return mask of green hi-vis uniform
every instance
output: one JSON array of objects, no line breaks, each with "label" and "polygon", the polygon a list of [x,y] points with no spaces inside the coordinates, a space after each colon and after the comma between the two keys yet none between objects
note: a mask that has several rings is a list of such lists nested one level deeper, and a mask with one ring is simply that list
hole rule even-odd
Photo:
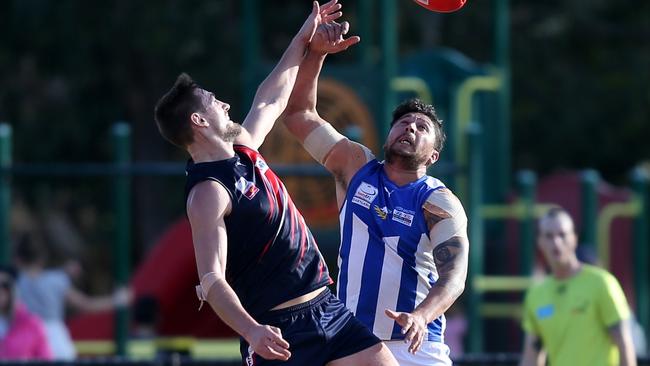
[{"label": "green hi-vis uniform", "polygon": [[542,340],[543,347],[548,354],[549,364],[553,366],[606,365],[618,365],[619,359],[618,351],[609,334],[608,328],[630,317],[630,311],[624,293],[615,277],[603,269],[588,265],[584,265],[578,274],[566,280],[560,280],[550,277],[529,289],[526,295],[523,313],[523,328],[528,333],[536,335]]}]

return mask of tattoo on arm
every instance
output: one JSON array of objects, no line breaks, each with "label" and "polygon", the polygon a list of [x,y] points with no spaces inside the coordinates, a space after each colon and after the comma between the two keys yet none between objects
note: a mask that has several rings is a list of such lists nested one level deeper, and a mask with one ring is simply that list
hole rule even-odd
[{"label": "tattoo on arm", "polygon": [[454,237],[435,247],[433,251],[434,257],[434,261],[439,272],[447,272],[453,268],[456,261],[455,260],[461,252],[463,250],[463,246],[461,242],[459,237]]},{"label": "tattoo on arm", "polygon": [[437,285],[443,286],[458,296],[463,292],[466,274],[466,267],[468,243],[465,238],[453,237],[435,247],[433,251],[433,256],[439,277]]}]

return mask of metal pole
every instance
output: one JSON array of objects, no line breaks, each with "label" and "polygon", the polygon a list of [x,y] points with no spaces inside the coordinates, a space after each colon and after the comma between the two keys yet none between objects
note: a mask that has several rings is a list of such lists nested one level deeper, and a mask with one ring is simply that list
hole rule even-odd
[{"label": "metal pole", "polygon": [[244,106],[249,106],[252,102],[257,86],[256,70],[260,60],[259,50],[260,46],[259,35],[259,12],[257,0],[244,0],[241,2],[243,16],[241,21],[243,38],[242,57],[242,68],[243,92],[242,101]]},{"label": "metal pole", "polygon": [[634,263],[634,279],[636,299],[636,315],[639,323],[647,333],[650,329],[650,291],[649,280],[650,272],[648,271],[649,259],[648,245],[650,245],[648,234],[648,224],[650,221],[649,197],[648,190],[649,173],[638,166],[632,173],[632,183],[634,191],[640,202],[640,212],[634,219],[633,253]]},{"label": "metal pole", "polygon": [[595,248],[596,244],[596,233],[598,205],[598,198],[596,188],[600,178],[598,172],[592,169],[587,169],[582,172],[581,179],[581,202],[582,228],[580,238],[580,243]]},{"label": "metal pole", "polygon": [[499,126],[496,130],[497,136],[497,142],[495,147],[497,151],[497,158],[501,162],[494,167],[499,170],[494,173],[494,179],[498,179],[496,186],[501,191],[497,192],[498,198],[501,202],[505,201],[506,195],[510,188],[511,140],[511,82],[510,59],[510,29],[509,0],[496,0],[494,4],[495,8],[494,47],[494,61],[501,74],[501,87],[498,92],[498,106]]},{"label": "metal pole", "polygon": [[[127,172],[120,172],[114,177],[115,231],[114,262],[115,283],[119,286],[124,286],[128,283],[130,263],[130,251],[131,217],[130,204],[131,200],[130,177]],[[131,146],[130,142],[131,134],[130,126],[125,122],[118,122],[113,125],[112,133],[114,144],[114,162],[118,168],[126,169],[130,163],[131,157]],[[128,310],[126,306],[121,306],[116,309],[114,339],[116,347],[116,355],[125,356],[127,351],[126,347],[128,335],[128,325],[129,321]]]},{"label": "metal pole", "polygon": [[358,46],[360,54],[360,62],[365,67],[372,67],[372,59],[371,55],[373,38],[372,37],[372,21],[374,18],[373,13],[372,0],[360,0],[357,8],[358,10],[357,23],[359,24],[358,33],[362,40],[362,41]]},{"label": "metal pole", "polygon": [[380,133],[380,141],[384,141],[387,135],[390,124],[392,111],[395,103],[395,93],[391,87],[391,83],[397,72],[397,35],[396,16],[397,12],[395,0],[381,0],[381,14],[382,20],[380,24],[382,24],[381,30],[382,40],[382,85],[382,106],[381,111],[382,115],[377,119],[382,122],[379,129]]},{"label": "metal pole", "polygon": [[0,124],[0,169],[2,169],[0,180],[0,264],[9,264],[10,260],[10,233],[11,189],[10,176],[7,170],[11,167],[12,161],[12,126],[4,122]]},{"label": "metal pole", "polygon": [[468,140],[469,153],[468,172],[470,185],[469,189],[468,222],[470,248],[469,263],[469,276],[467,282],[468,289],[465,293],[469,294],[468,305],[469,317],[468,348],[469,352],[483,352],[483,324],[480,309],[482,301],[482,294],[475,289],[476,282],[484,273],[484,225],[481,213],[481,207],[483,202],[482,193],[482,178],[481,138],[482,130],[480,124],[471,122],[465,132]]},{"label": "metal pole", "polygon": [[[465,133],[468,124],[475,119],[472,112],[473,108],[473,97],[479,92],[497,92],[501,87],[501,78],[497,76],[473,76],[464,80],[455,90],[452,96],[453,100],[455,123],[451,126],[453,129],[450,144],[453,148],[453,158],[458,166],[465,168],[468,163],[467,152],[469,148],[466,146]],[[462,174],[457,176],[456,181],[454,186],[456,194],[462,201],[467,192],[467,179]]]},{"label": "metal pole", "polygon": [[520,241],[521,245],[520,270],[521,275],[528,276],[532,274],[532,269],[534,260],[535,244],[535,236],[534,232],[535,222],[534,207],[536,200],[536,177],[535,173],[529,170],[522,170],[517,175],[517,180],[519,188],[520,200],[524,210],[524,214],[521,220],[520,227]]}]

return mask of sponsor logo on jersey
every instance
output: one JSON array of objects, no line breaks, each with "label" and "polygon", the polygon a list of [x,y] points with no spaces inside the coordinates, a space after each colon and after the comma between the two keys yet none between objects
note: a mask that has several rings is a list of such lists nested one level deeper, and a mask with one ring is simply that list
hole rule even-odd
[{"label": "sponsor logo on jersey", "polygon": [[264,174],[269,168],[265,161],[262,158],[258,157],[257,158],[255,162],[255,168],[256,166],[259,170],[261,174]]},{"label": "sponsor logo on jersey", "polygon": [[583,300],[579,305],[573,307],[572,311],[572,314],[581,314],[586,312],[589,306],[589,302],[587,300]]},{"label": "sponsor logo on jersey", "polygon": [[357,189],[352,199],[352,202],[362,206],[368,209],[373,201],[377,196],[378,192],[377,188],[367,183],[362,182]]},{"label": "sponsor logo on jersey", "polygon": [[249,181],[242,177],[240,177],[238,181],[237,181],[235,185],[236,189],[242,193],[246,198],[250,200],[254,198],[257,193],[259,192],[259,188],[255,186],[254,182]]},{"label": "sponsor logo on jersey", "polygon": [[393,210],[392,215],[392,220],[407,226],[411,227],[413,222],[415,212],[414,211],[405,209],[401,207],[397,207]]},{"label": "sponsor logo on jersey", "polygon": [[536,312],[537,316],[540,320],[548,318],[554,314],[554,308],[553,304],[547,304],[549,305],[542,306],[538,308],[537,308]]},{"label": "sponsor logo on jersey", "polygon": [[387,207],[383,206],[385,207],[380,208],[379,206],[375,205],[374,204],[374,209],[378,216],[383,220],[385,220],[387,217],[389,212],[388,211]]}]

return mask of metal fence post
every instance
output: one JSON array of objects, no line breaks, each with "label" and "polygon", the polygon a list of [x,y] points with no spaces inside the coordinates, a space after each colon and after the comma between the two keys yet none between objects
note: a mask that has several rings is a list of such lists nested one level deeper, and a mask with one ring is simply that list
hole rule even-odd
[{"label": "metal fence post", "polygon": [[482,299],[481,292],[475,290],[475,281],[484,274],[484,225],[481,213],[482,200],[482,168],[481,145],[481,126],[476,123],[470,123],[465,131],[468,141],[469,154],[468,167],[469,196],[468,207],[468,223],[470,248],[469,259],[469,274],[466,293],[469,294],[468,303],[469,317],[468,348],[470,352],[483,352],[483,325],[480,310]]},{"label": "metal fence post", "polygon": [[0,167],[1,171],[0,180],[0,264],[8,264],[10,261],[10,230],[11,196],[10,176],[8,170],[11,166],[12,162],[12,127],[7,123],[2,122],[0,125]]},{"label": "metal fence post", "polygon": [[633,240],[634,280],[635,284],[636,304],[636,315],[639,322],[647,333],[650,329],[650,314],[649,273],[648,269],[649,261],[649,256],[648,245],[650,245],[648,234],[648,225],[650,221],[650,216],[648,188],[648,172],[637,166],[632,173],[632,181],[633,189],[640,202],[640,212],[634,219]]},{"label": "metal fence post", "polygon": [[524,212],[520,225],[520,245],[521,250],[520,265],[520,273],[525,276],[531,275],[534,260],[535,244],[535,224],[534,207],[536,200],[536,177],[535,173],[529,170],[523,170],[517,173],[517,180],[519,189],[520,199]]},{"label": "metal fence post", "polygon": [[596,241],[598,202],[596,187],[600,178],[598,172],[592,169],[587,169],[582,172],[581,177],[581,206],[582,228],[580,238],[580,244],[590,246],[595,249],[597,239]]},{"label": "metal fence post", "polygon": [[[113,125],[112,131],[114,146],[114,161],[119,171],[114,178],[115,230],[114,263],[115,280],[118,286],[124,286],[128,283],[130,262],[131,213],[130,209],[131,197],[130,184],[132,179],[126,169],[130,165],[131,155],[131,130],[128,123],[120,121]],[[125,305],[117,308],[115,314],[115,332],[114,337],[117,355],[126,356],[126,346],[128,335],[128,328],[129,320],[128,309]]]},{"label": "metal fence post", "polygon": [[397,56],[398,52],[397,41],[398,37],[397,16],[397,8],[395,0],[381,0],[380,4],[381,8],[381,53],[381,76],[382,80],[381,89],[381,101],[382,105],[381,114],[378,119],[380,122],[380,141],[384,140],[388,134],[392,115],[392,111],[395,106],[395,93],[391,87],[391,83],[397,72],[398,65]]}]

